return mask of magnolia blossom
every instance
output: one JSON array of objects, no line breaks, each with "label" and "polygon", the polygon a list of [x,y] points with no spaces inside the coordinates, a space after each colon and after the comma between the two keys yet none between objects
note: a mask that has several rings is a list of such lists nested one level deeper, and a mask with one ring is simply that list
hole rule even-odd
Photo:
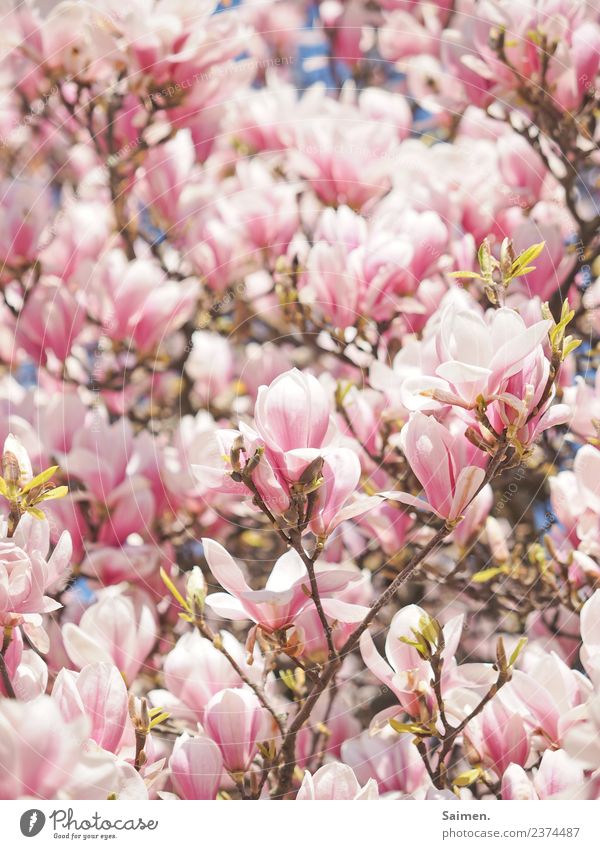
[{"label": "magnolia blossom", "polygon": [[352,769],[348,766],[338,763],[331,763],[322,767],[313,774],[307,771],[305,772],[302,784],[296,796],[296,801],[317,800],[373,800],[378,798],[379,793],[377,783],[374,778],[369,778],[362,788]]},{"label": "magnolia blossom", "polygon": [[[48,666],[38,652],[31,649],[24,649],[23,636],[22,630],[19,628],[14,630],[11,641],[4,653],[4,660],[9,682],[17,698],[26,701],[32,700],[45,693],[48,683]],[[43,648],[47,645],[48,639],[47,635],[39,629],[33,629],[28,626],[28,635],[35,635],[36,643]],[[0,681],[0,695],[8,695],[5,681]]]},{"label": "magnolia blossom", "polygon": [[48,696],[41,696],[30,702],[21,702],[10,699],[0,699],[0,798],[7,799],[33,798],[48,799],[86,798],[91,799],[106,798],[117,784],[117,775],[112,759],[99,750],[86,747],[90,724],[88,718],[83,716],[68,720],[62,714],[57,701]]},{"label": "magnolia blossom", "polygon": [[592,688],[588,679],[570,668],[554,653],[531,658],[525,670],[516,670],[505,694],[509,701],[510,708],[521,715],[526,726],[539,737],[539,745],[543,747],[550,745],[559,746],[570,724],[568,716],[570,711],[586,701]]},{"label": "magnolia blossom", "polygon": [[502,798],[512,800],[529,800],[536,799],[569,798],[583,782],[583,770],[577,764],[570,760],[565,752],[561,750],[555,751],[547,750],[542,757],[539,768],[532,781],[518,764],[511,764],[504,774],[501,787]]},{"label": "magnolia blossom", "polygon": [[243,689],[225,689],[216,694],[209,702],[206,708],[204,724],[207,732],[220,749],[225,768],[232,774],[243,774],[249,769],[257,749],[257,744],[269,736],[265,710],[260,704],[255,694],[251,690]]},{"label": "magnolia blossom", "polygon": [[331,417],[330,404],[324,389],[314,376],[294,369],[277,377],[268,387],[259,387],[254,416],[255,426],[273,460],[273,464],[276,470],[290,479],[296,479],[299,471],[319,454],[319,449],[324,447],[331,438]]},{"label": "magnolia blossom", "polygon": [[443,800],[600,799],[600,435],[598,201],[600,78],[600,14],[594,4],[571,0],[318,0],[94,0],[4,2],[0,102],[0,523],[0,798],[27,800],[122,799]]},{"label": "magnolia blossom", "polygon": [[[432,512],[444,519],[451,521],[461,518],[466,508],[480,490],[485,480],[485,470],[481,467],[485,462],[485,456],[471,445],[463,435],[452,432],[432,416],[415,411],[401,432],[400,445],[425,492],[426,500],[418,499],[407,493],[385,492],[386,497]],[[469,463],[471,457],[477,464]]]},{"label": "magnolia blossom", "polygon": [[[360,477],[360,462],[353,449],[335,444],[336,424],[331,414],[329,398],[322,385],[311,375],[293,369],[276,377],[269,386],[259,386],[254,414],[255,430],[241,421],[238,430],[215,430],[204,434],[195,457],[203,461],[192,466],[198,481],[207,486],[224,492],[239,493],[249,492],[231,466],[231,452],[243,440],[243,457],[250,459],[258,453],[263,454],[252,469],[252,481],[268,508],[276,514],[285,514],[291,506],[295,486],[312,484],[311,477],[319,477],[315,501],[311,509],[310,529],[320,536],[328,536],[341,523],[364,513],[378,504],[379,500],[373,497],[360,497],[356,493]],[[314,468],[314,473],[303,479]]]},{"label": "magnolia blossom", "polygon": [[[252,590],[248,585],[241,570],[225,549],[213,540],[202,539],[205,555],[213,574],[228,593],[215,593],[208,596],[205,602],[216,614],[228,619],[251,619],[267,631],[281,630],[291,626],[300,612],[312,602],[310,596],[310,580],[306,566],[296,550],[290,550],[276,562],[263,590]],[[328,596],[342,590],[357,577],[355,573],[323,564],[316,567],[316,577],[319,593]]]},{"label": "magnolia blossom", "polygon": [[390,728],[374,736],[365,731],[358,737],[344,741],[341,747],[341,759],[351,767],[360,783],[365,783],[369,780],[375,780],[381,794],[388,793],[397,793],[408,794],[414,798],[423,798],[430,784],[426,772],[425,766],[408,735],[399,735]]},{"label": "magnolia blossom", "polygon": [[0,184],[0,214],[1,226],[0,257],[3,263],[17,265],[26,265],[34,261],[42,232],[48,221],[50,206],[47,187],[35,182],[9,180]]},{"label": "magnolia blossom", "polygon": [[[215,647],[211,641],[201,636],[196,629],[182,635],[174,647],[165,657],[163,668],[165,690],[151,690],[150,695],[153,703],[160,706],[173,714],[197,719],[201,721],[207,704],[214,695],[224,689],[242,686],[242,680],[224,655]],[[260,660],[256,660],[252,667],[246,665],[247,654],[234,635],[224,630],[220,635],[223,645],[249,678],[259,677],[262,670]]]},{"label": "magnolia blossom", "polygon": [[416,377],[405,385],[405,392],[412,390],[419,392],[427,390],[435,397],[438,391],[442,400],[470,407],[475,404],[479,396],[487,400],[500,393],[506,381],[522,369],[524,359],[536,349],[546,337],[550,326],[550,320],[542,320],[528,326],[517,312],[507,308],[490,311],[484,318],[475,311],[462,308],[451,302],[441,314],[435,340],[438,363],[433,376],[424,380],[419,387]]},{"label": "magnolia blossom", "polygon": [[45,560],[49,546],[49,527],[47,521],[36,519],[28,514],[21,518],[13,536],[0,541],[0,624],[13,625],[23,622],[39,623],[39,614],[51,612],[62,607],[59,602],[45,594],[66,577],[70,564],[72,547],[69,532],[64,532],[51,556]]},{"label": "magnolia blossom", "polygon": [[105,750],[116,752],[124,734],[127,717],[127,690],[122,677],[117,668],[107,663],[86,665],[79,674],[63,668],[56,679],[52,691],[52,696],[59,704],[64,717],[70,721],[82,716],[88,717],[91,721],[90,737]]},{"label": "magnolia blossom", "polygon": [[[364,662],[374,675],[392,691],[405,711],[414,716],[419,716],[421,698],[433,707],[435,700],[433,689],[433,672],[429,661],[422,658],[414,647],[404,640],[413,640],[416,632],[427,625],[428,617],[424,610],[415,605],[409,605],[394,615],[386,638],[385,649],[387,661],[378,653],[369,631],[362,633],[360,641],[360,649]],[[448,714],[460,721],[472,694],[483,693],[491,685],[494,675],[490,664],[466,663],[459,666],[455,658],[463,624],[463,616],[453,617],[443,628],[444,646],[441,656],[443,660],[442,691]],[[385,710],[374,719],[373,727],[377,728],[399,713],[398,705]]]},{"label": "magnolia blossom", "polygon": [[214,800],[219,787],[223,770],[223,760],[219,747],[210,739],[206,737],[191,737],[184,735],[176,740],[169,763],[172,784],[181,798],[186,799],[199,799]]},{"label": "magnolia blossom", "polygon": [[83,613],[79,624],[66,623],[61,631],[66,651],[74,665],[81,668],[90,663],[104,662],[114,664],[129,682],[133,680],[154,646],[157,637],[156,624],[152,609],[144,599],[138,599],[137,604],[121,592],[121,587],[104,590],[100,599]]},{"label": "magnolia blossom", "polygon": [[475,747],[484,762],[493,768],[499,776],[503,776],[510,765],[526,766],[530,749],[530,740],[523,717],[505,705],[501,693],[499,696],[491,701],[474,721],[469,724],[468,735],[470,743]]}]

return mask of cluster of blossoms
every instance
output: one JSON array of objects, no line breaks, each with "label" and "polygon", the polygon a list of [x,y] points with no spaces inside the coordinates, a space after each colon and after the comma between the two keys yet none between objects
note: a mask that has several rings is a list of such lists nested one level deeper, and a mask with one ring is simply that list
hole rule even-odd
[{"label": "cluster of blossoms", "polygon": [[427,0],[249,0],[231,5],[192,0],[13,1],[3,15],[0,103],[0,799],[600,799],[600,319],[600,212],[597,204],[600,14],[581,0]]}]

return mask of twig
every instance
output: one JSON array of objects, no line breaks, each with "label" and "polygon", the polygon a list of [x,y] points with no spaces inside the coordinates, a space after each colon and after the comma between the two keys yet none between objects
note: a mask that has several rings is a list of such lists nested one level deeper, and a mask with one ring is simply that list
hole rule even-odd
[{"label": "twig", "polygon": [[12,628],[7,626],[4,630],[2,645],[0,652],[0,675],[8,697],[13,699],[17,698],[11,681],[5,659],[5,654],[10,644],[12,635]]}]

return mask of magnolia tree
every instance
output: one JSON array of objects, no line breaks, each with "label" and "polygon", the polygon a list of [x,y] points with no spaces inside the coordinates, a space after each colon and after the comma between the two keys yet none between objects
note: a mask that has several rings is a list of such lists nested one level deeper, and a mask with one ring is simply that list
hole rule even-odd
[{"label": "magnolia tree", "polygon": [[99,799],[501,799],[600,798],[600,381],[595,379],[600,329],[600,214],[597,208],[600,12],[582,0],[420,2],[416,0],[252,0],[216,9],[214,0],[103,0],[51,3],[8,0],[2,5],[0,145],[0,431],[4,446],[0,487],[0,798]]}]

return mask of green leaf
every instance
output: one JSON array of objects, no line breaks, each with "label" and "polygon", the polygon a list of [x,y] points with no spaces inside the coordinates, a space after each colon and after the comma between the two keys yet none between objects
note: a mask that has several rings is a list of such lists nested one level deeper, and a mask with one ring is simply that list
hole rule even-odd
[{"label": "green leaf", "polygon": [[68,494],[69,490],[66,485],[62,485],[55,488],[43,494],[35,500],[39,501],[38,502],[58,499],[64,497]]},{"label": "green leaf", "polygon": [[479,779],[482,773],[481,768],[477,767],[470,770],[468,770],[458,775],[452,782],[455,786],[461,787],[465,787],[469,786]]},{"label": "green leaf", "polygon": [[420,632],[423,637],[430,645],[435,646],[440,638],[441,629],[439,623],[432,617],[426,614],[419,619],[419,626]]},{"label": "green leaf", "polygon": [[422,736],[426,737],[431,736],[430,731],[426,728],[416,723],[402,723],[394,719],[390,719],[389,723],[392,728],[399,733],[410,733],[418,736]]},{"label": "green leaf", "polygon": [[475,573],[472,577],[472,582],[477,583],[485,583],[491,580],[501,574],[507,574],[509,570],[506,566],[500,566],[496,567],[491,567]]},{"label": "green leaf", "polygon": [[294,692],[297,688],[297,682],[291,669],[286,669],[284,670],[280,670],[280,677],[283,682],[287,688]]},{"label": "green leaf", "polygon": [[166,712],[163,712],[158,714],[155,718],[151,719],[151,721],[149,725],[149,729],[152,729],[162,722],[169,718],[170,714]]},{"label": "green leaf", "polygon": [[455,278],[463,278],[476,279],[483,280],[484,278],[478,273],[471,271],[457,271],[453,272],[449,272],[449,276]]},{"label": "green leaf", "polygon": [[167,588],[186,612],[191,612],[189,606],[186,601],[162,566],[160,569],[160,576]]},{"label": "green leaf", "polygon": [[512,276],[517,276],[517,272],[521,274],[526,272],[522,271],[535,259],[540,255],[545,246],[545,242],[540,242],[531,246],[520,254],[513,262],[511,270]]},{"label": "green leaf", "polygon": [[399,637],[399,641],[404,643],[414,648],[423,659],[427,659],[429,657],[430,653],[429,647],[426,643],[424,639],[412,640],[410,638],[403,636]]},{"label": "green leaf", "polygon": [[28,507],[26,512],[32,515],[36,518],[40,520],[44,520],[45,518],[45,514],[40,510],[34,507]]},{"label": "green leaf", "polygon": [[41,486],[49,481],[59,468],[57,465],[48,468],[39,474],[21,488],[21,494],[24,494],[39,486]]},{"label": "green leaf", "polygon": [[564,359],[582,343],[582,339],[572,339],[571,337],[567,337],[564,341],[563,350],[562,355]]},{"label": "green leaf", "polygon": [[529,266],[520,269],[516,272],[511,272],[510,279],[513,279],[517,277],[523,276],[529,273],[534,270],[535,270],[536,266]]},{"label": "green leaf", "polygon": [[528,641],[527,637],[522,637],[519,641],[516,647],[512,653],[509,660],[509,666],[514,666],[520,654]]}]

